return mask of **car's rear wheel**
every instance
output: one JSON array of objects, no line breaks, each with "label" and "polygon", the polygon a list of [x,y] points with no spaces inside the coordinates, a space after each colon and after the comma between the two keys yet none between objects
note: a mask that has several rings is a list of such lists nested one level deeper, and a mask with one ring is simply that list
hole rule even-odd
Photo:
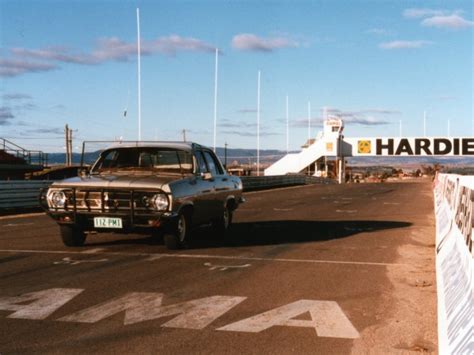
[{"label": "car's rear wheel", "polygon": [[225,234],[229,229],[232,223],[233,215],[233,213],[231,209],[227,206],[226,206],[221,217],[213,222],[212,224],[215,231],[220,234]]},{"label": "car's rear wheel", "polygon": [[165,232],[164,237],[163,236],[165,246],[170,250],[174,250],[186,247],[186,243],[187,243],[190,232],[190,218],[186,214],[182,213],[178,216],[178,218],[175,225]]},{"label": "car's rear wheel", "polygon": [[86,238],[86,235],[83,230],[75,226],[60,225],[60,232],[62,240],[65,246],[74,247],[76,247],[83,246]]}]

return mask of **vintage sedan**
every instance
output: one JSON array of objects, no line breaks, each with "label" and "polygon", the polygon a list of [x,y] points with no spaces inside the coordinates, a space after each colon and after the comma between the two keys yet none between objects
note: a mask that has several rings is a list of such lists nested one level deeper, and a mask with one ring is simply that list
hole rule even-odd
[{"label": "vintage sedan", "polygon": [[211,224],[220,234],[225,233],[231,224],[233,213],[243,201],[241,180],[235,176],[228,175],[218,158],[212,150],[194,143],[178,142],[121,142],[113,145],[103,151],[88,173],[53,183],[49,188],[41,194],[41,202],[46,211],[59,224],[61,237],[65,246],[82,246],[89,232],[145,233],[153,235],[162,235],[166,246],[171,250],[185,247],[193,228],[205,224]]}]

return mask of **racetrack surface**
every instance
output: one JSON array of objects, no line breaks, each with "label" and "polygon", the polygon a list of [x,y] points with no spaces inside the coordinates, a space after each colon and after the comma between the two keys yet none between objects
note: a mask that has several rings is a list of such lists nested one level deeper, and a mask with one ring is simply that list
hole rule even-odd
[{"label": "racetrack surface", "polygon": [[[430,182],[408,183],[333,185],[314,185],[249,193],[245,195],[247,202],[235,213],[233,229],[224,239],[205,227],[197,230],[187,250],[172,251],[144,236],[112,234],[89,235],[83,248],[67,248],[62,245],[56,223],[42,214],[19,217],[0,217],[0,354],[33,352],[50,353],[251,353],[255,354],[320,353],[395,353],[411,351],[436,352],[436,291],[434,267],[434,220]],[[39,300],[52,309],[47,316],[34,304]]]}]

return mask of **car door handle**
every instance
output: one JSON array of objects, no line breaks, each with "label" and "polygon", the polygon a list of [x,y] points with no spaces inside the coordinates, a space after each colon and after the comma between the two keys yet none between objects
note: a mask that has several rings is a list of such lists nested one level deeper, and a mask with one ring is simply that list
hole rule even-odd
[{"label": "car door handle", "polygon": [[222,181],[226,182],[227,180],[228,182],[228,178],[223,178]]}]

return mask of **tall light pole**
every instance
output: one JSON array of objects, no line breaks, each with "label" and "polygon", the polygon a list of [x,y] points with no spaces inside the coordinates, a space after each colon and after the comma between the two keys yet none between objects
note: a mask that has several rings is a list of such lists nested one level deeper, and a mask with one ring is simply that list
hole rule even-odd
[{"label": "tall light pole", "polygon": [[258,73],[257,88],[257,176],[260,176],[260,125],[260,83],[261,73],[259,69]]},{"label": "tall light pole", "polygon": [[216,152],[216,147],[217,127],[217,96],[218,76],[218,48],[216,48],[215,51],[215,66],[214,87],[214,131],[213,144],[214,152]]},{"label": "tall light pole", "polygon": [[309,100],[308,102],[308,145],[310,144],[311,134],[311,104]]},{"label": "tall light pole", "polygon": [[289,152],[289,99],[287,94],[286,99],[286,147],[287,155]]},{"label": "tall light pole", "polygon": [[425,138],[426,136],[426,110],[424,111],[423,122],[423,134]]},{"label": "tall light pole", "polygon": [[141,44],[140,27],[140,23],[139,8],[136,9],[137,21],[137,54],[138,76],[138,140],[141,141]]}]

